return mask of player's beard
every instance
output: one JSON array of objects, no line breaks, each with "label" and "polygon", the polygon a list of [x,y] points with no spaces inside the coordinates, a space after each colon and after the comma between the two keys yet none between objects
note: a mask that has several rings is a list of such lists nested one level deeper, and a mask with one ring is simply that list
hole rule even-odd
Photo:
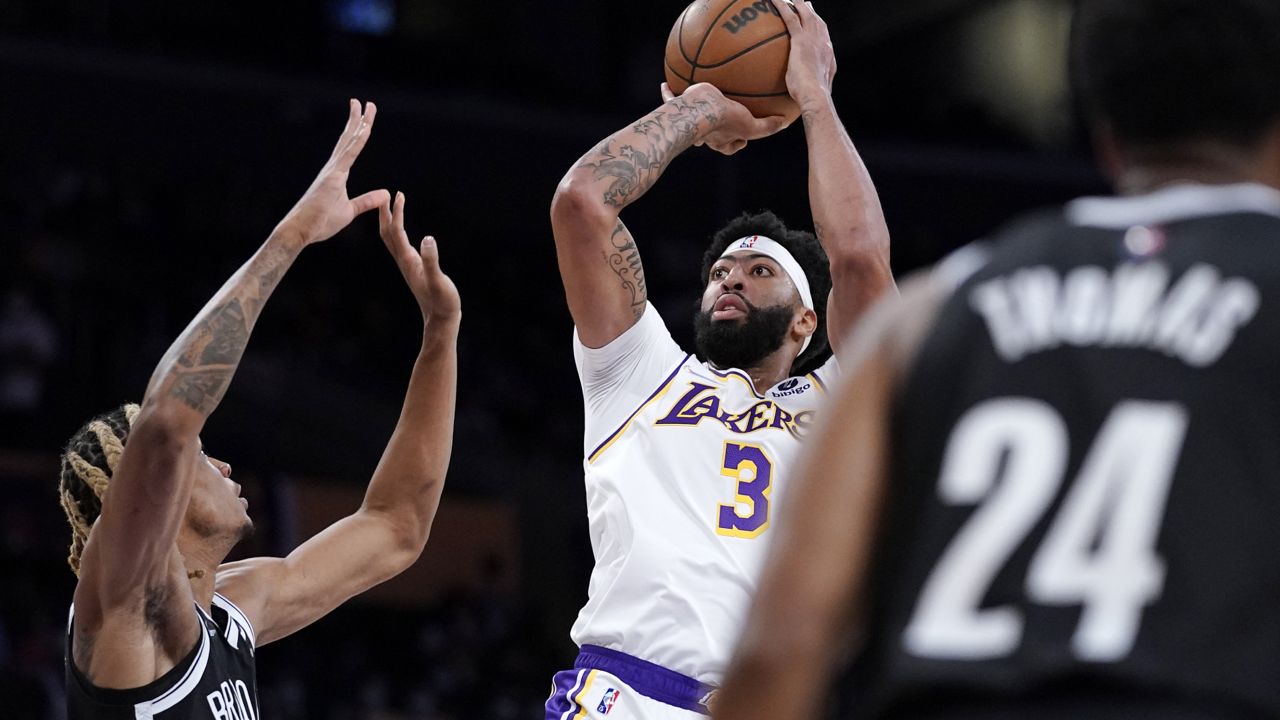
[{"label": "player's beard", "polygon": [[755,367],[763,360],[781,347],[794,317],[794,308],[782,305],[760,309],[741,297],[748,310],[746,317],[740,320],[712,321],[712,312],[699,309],[694,314],[695,344],[699,355],[721,369],[733,368],[746,369]]}]

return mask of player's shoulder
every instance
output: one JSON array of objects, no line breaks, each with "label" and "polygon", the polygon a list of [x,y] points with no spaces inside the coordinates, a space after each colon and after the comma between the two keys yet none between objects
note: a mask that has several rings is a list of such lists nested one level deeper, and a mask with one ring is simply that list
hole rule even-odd
[{"label": "player's shoulder", "polygon": [[215,582],[215,606],[221,606],[233,617],[239,616],[251,633],[260,622],[272,589],[281,581],[285,560],[277,557],[254,557],[223,564],[219,566]]},{"label": "player's shoulder", "polygon": [[1080,225],[1072,221],[1063,207],[1036,209],[1015,217],[999,227],[985,239],[977,243],[985,248],[987,263],[991,267],[1032,262],[1072,247],[1071,239],[1096,234],[1103,229]]},{"label": "player's shoulder", "polygon": [[995,241],[992,245],[999,245],[1009,241],[1040,237],[1047,232],[1057,230],[1064,230],[1080,226],[1070,218],[1065,207],[1061,206],[1036,208],[1015,216],[1001,224],[991,236]]},{"label": "player's shoulder", "polygon": [[255,626],[248,613],[235,602],[220,592],[215,591],[211,604],[211,618],[231,644],[233,648],[237,648],[242,638],[246,642],[246,647],[251,653],[257,643]]}]

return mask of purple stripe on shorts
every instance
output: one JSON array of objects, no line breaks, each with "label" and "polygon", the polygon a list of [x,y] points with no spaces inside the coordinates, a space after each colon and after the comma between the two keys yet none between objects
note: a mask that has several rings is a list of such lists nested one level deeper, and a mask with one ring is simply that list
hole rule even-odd
[{"label": "purple stripe on shorts", "polygon": [[565,714],[571,710],[576,709],[571,696],[579,689],[579,675],[585,677],[586,673],[576,669],[556,673],[553,679],[553,686],[552,693],[545,704],[546,720],[561,720]]},{"label": "purple stripe on shorts", "polygon": [[583,645],[575,663],[575,668],[601,670],[616,677],[638,693],[651,699],[689,711],[710,714],[707,708],[703,703],[717,688],[656,664],[617,651],[594,645]]}]

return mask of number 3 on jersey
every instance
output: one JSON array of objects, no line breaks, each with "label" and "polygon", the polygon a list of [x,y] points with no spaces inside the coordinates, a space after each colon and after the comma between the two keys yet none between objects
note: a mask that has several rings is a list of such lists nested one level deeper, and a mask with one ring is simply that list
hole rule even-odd
[{"label": "number 3 on jersey", "polygon": [[[1175,467],[1188,423],[1185,408],[1173,403],[1128,401],[1118,404],[1105,421],[1029,566],[1025,587],[1026,601],[1043,605],[1084,607],[1071,643],[1074,654],[1083,661],[1104,662],[1121,660],[1133,649],[1144,608],[1162,594],[1166,567],[1155,549]],[[1021,642],[1025,618],[1015,605],[982,606],[996,575],[1054,503],[1063,482],[1068,458],[1068,435],[1065,423],[1051,406],[1033,399],[1003,398],[982,403],[965,414],[952,433],[944,458],[938,489],[940,499],[950,506],[982,503],[948,545],[925,583],[904,638],[906,648],[915,655],[946,659],[980,660],[1011,655]]]},{"label": "number 3 on jersey", "polygon": [[725,442],[721,474],[736,481],[736,503],[720,505],[718,511],[717,534],[742,538],[756,538],[768,528],[773,463],[761,447],[753,445]]}]

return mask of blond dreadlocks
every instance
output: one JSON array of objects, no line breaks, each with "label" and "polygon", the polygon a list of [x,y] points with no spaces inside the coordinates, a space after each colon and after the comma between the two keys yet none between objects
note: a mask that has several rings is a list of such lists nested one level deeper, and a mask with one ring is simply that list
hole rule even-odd
[{"label": "blond dreadlocks", "polygon": [[140,410],[139,405],[130,403],[91,420],[72,437],[62,455],[59,489],[60,502],[71,528],[72,534],[68,563],[78,577],[80,569],[80,560],[91,528],[101,512],[102,502],[107,486],[117,467],[131,428]]}]

